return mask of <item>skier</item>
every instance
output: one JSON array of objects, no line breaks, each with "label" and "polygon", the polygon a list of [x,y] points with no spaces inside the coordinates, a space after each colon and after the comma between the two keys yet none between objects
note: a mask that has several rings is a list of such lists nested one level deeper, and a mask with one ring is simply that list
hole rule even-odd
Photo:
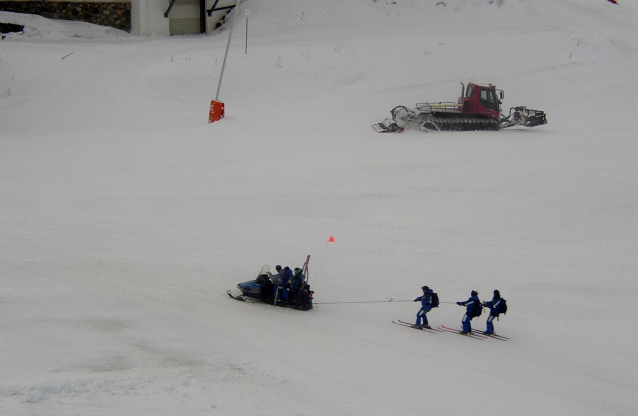
[{"label": "skier", "polygon": [[301,268],[295,268],[293,277],[290,281],[290,295],[292,303],[297,305],[301,303],[301,296],[302,294],[301,289],[305,283],[305,277]]},{"label": "skier", "polygon": [[293,271],[287,266],[283,268],[282,273],[281,273],[283,277],[278,288],[279,293],[281,296],[281,300],[286,303],[289,301],[289,294],[290,282],[293,277]]},{"label": "skier", "polygon": [[432,304],[433,290],[426,286],[422,286],[423,295],[417,298],[413,301],[416,302],[421,301],[421,309],[418,311],[415,325],[413,325],[413,328],[422,329],[424,328],[431,329],[429,325],[427,317],[427,313],[431,310],[433,306]]},{"label": "skier", "polygon": [[283,278],[283,273],[282,266],[280,265],[276,265],[276,274],[272,274],[270,278],[273,283],[273,284],[278,285],[280,284]]},{"label": "skier", "polygon": [[294,270],[294,274],[290,282],[292,291],[297,291],[302,285],[304,283],[305,277],[303,274],[303,270],[300,268],[295,268]]},{"label": "skier", "polygon": [[494,290],[493,294],[494,294],[492,301],[487,302],[483,305],[490,309],[490,313],[487,319],[487,330],[482,334],[489,335],[494,333],[494,329],[493,320],[498,317],[500,312],[500,308],[502,301],[501,296],[499,290]]},{"label": "skier", "polygon": [[466,312],[462,320],[463,329],[460,333],[466,335],[471,333],[471,321],[474,317],[478,316],[476,311],[483,307],[482,306],[479,299],[477,291],[473,290],[471,292],[471,297],[466,301],[461,301],[457,302],[457,305],[466,307]]},{"label": "skier", "polygon": [[292,278],[293,277],[293,273],[289,266],[287,266],[283,268],[282,272],[283,278],[281,282],[282,286],[286,287]]},{"label": "skier", "polygon": [[280,265],[276,265],[276,269],[277,273],[272,275],[271,276],[270,278],[273,284],[273,303],[277,301],[278,299],[278,289],[283,279],[283,273],[282,266]]}]

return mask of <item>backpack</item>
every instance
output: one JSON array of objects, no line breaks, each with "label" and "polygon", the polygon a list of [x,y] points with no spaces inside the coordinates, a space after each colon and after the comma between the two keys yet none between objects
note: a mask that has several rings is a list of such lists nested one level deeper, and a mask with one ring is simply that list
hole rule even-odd
[{"label": "backpack", "polygon": [[439,298],[437,293],[432,293],[431,302],[431,307],[434,308],[439,306]]},{"label": "backpack", "polygon": [[483,306],[480,301],[475,301],[472,306],[473,307],[472,312],[472,318],[481,316],[483,308]]},{"label": "backpack", "polygon": [[507,304],[505,299],[501,299],[500,303],[499,303],[497,312],[499,315],[502,314],[506,314],[507,312]]}]

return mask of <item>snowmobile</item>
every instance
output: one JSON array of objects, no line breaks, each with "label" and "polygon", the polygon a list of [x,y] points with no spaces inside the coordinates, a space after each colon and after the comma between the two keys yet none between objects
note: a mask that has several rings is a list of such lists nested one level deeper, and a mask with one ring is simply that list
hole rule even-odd
[{"label": "snowmobile", "polygon": [[[246,298],[255,299],[273,305],[302,310],[309,310],[313,308],[313,297],[314,291],[311,290],[308,281],[308,264],[310,256],[308,256],[302,268],[296,268],[294,275],[288,267],[281,270],[284,275],[278,273],[274,275],[271,273],[269,264],[262,266],[261,270],[256,279],[239,283],[237,287],[242,293],[239,295],[233,295],[229,289],[226,293],[232,298],[239,301],[250,302]],[[286,269],[293,275],[281,281],[279,279],[283,278],[285,274]]]},{"label": "snowmobile", "polygon": [[470,82],[467,87],[462,83],[461,95],[457,102],[435,102],[417,103],[413,109],[405,106],[398,106],[391,110],[392,119],[385,119],[382,123],[372,124],[374,130],[381,133],[396,132],[401,132],[408,128],[420,129],[424,131],[462,131],[485,130],[499,130],[514,126],[533,127],[548,124],[544,111],[530,109],[524,106],[512,107],[507,116],[501,113],[501,101],[504,97],[504,92],[491,85],[481,85]]}]

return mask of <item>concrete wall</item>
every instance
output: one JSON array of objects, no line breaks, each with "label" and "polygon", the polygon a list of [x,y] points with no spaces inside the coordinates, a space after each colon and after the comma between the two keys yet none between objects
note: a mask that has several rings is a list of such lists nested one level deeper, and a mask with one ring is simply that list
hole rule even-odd
[{"label": "concrete wall", "polygon": [[130,0],[131,8],[131,34],[140,36],[159,35],[169,36],[169,24],[168,19],[164,18],[164,14],[170,5],[170,0]]}]

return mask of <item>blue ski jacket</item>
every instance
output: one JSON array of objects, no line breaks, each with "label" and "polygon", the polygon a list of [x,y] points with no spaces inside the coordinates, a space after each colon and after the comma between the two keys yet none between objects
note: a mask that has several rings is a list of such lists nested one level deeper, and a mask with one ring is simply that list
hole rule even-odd
[{"label": "blue ski jacket", "polygon": [[287,265],[283,270],[283,277],[281,283],[281,284],[283,287],[287,286],[293,277],[293,272]]},{"label": "blue ski jacket", "polygon": [[485,306],[489,308],[490,310],[490,315],[493,316],[498,317],[499,315],[498,311],[499,309],[499,305],[501,301],[501,297],[499,296],[494,296],[492,300],[485,303]]},{"label": "blue ski jacket", "polygon": [[429,311],[432,309],[432,299],[433,289],[429,289],[423,296],[417,297],[414,301],[416,302],[421,301],[422,309]]},{"label": "blue ski jacket", "polygon": [[471,296],[467,301],[461,302],[457,302],[458,305],[462,306],[466,306],[466,314],[471,317],[472,315],[473,308],[474,302],[480,302],[478,295],[474,295],[476,296]]}]

